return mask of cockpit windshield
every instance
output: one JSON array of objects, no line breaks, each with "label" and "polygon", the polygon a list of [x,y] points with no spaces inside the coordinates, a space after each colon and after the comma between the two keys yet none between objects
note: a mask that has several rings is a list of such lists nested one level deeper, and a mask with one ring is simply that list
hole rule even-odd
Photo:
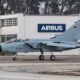
[{"label": "cockpit windshield", "polygon": [[29,41],[29,39],[19,39],[16,38],[12,39],[8,40],[10,41],[4,42],[8,44],[9,43],[19,42],[24,41],[22,42]]}]

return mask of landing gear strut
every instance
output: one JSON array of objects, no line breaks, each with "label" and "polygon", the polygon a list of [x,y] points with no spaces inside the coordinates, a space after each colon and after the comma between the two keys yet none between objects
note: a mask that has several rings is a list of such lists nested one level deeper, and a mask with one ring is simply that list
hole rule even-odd
[{"label": "landing gear strut", "polygon": [[40,49],[41,55],[39,56],[39,60],[44,60],[44,56],[42,48],[41,51]]}]

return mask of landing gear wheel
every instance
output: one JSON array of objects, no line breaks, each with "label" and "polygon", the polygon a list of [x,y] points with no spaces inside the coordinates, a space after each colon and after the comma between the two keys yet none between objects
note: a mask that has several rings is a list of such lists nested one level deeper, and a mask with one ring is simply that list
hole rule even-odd
[{"label": "landing gear wheel", "polygon": [[17,58],[15,57],[12,58],[13,61],[17,61]]},{"label": "landing gear wheel", "polygon": [[52,56],[51,54],[50,59],[52,61],[56,60],[56,58],[53,54]]},{"label": "landing gear wheel", "polygon": [[44,60],[44,55],[40,55],[39,58],[39,60]]}]

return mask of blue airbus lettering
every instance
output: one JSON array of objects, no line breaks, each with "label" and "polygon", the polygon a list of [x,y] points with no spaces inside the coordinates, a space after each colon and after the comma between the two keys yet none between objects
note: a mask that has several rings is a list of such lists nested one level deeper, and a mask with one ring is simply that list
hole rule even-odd
[{"label": "blue airbus lettering", "polygon": [[64,32],[66,29],[66,25],[64,24],[38,24],[38,32]]}]

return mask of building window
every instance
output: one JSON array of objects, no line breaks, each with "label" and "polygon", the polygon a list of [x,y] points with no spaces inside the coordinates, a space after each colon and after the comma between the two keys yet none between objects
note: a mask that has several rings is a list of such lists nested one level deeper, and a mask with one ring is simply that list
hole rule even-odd
[{"label": "building window", "polygon": [[4,42],[14,38],[18,38],[17,37],[16,33],[15,35],[1,35],[1,42]]},{"label": "building window", "polygon": [[1,20],[1,26],[4,26],[4,20]]},{"label": "building window", "polygon": [[6,19],[1,19],[1,27],[12,26],[17,26],[17,18],[10,18]]}]

